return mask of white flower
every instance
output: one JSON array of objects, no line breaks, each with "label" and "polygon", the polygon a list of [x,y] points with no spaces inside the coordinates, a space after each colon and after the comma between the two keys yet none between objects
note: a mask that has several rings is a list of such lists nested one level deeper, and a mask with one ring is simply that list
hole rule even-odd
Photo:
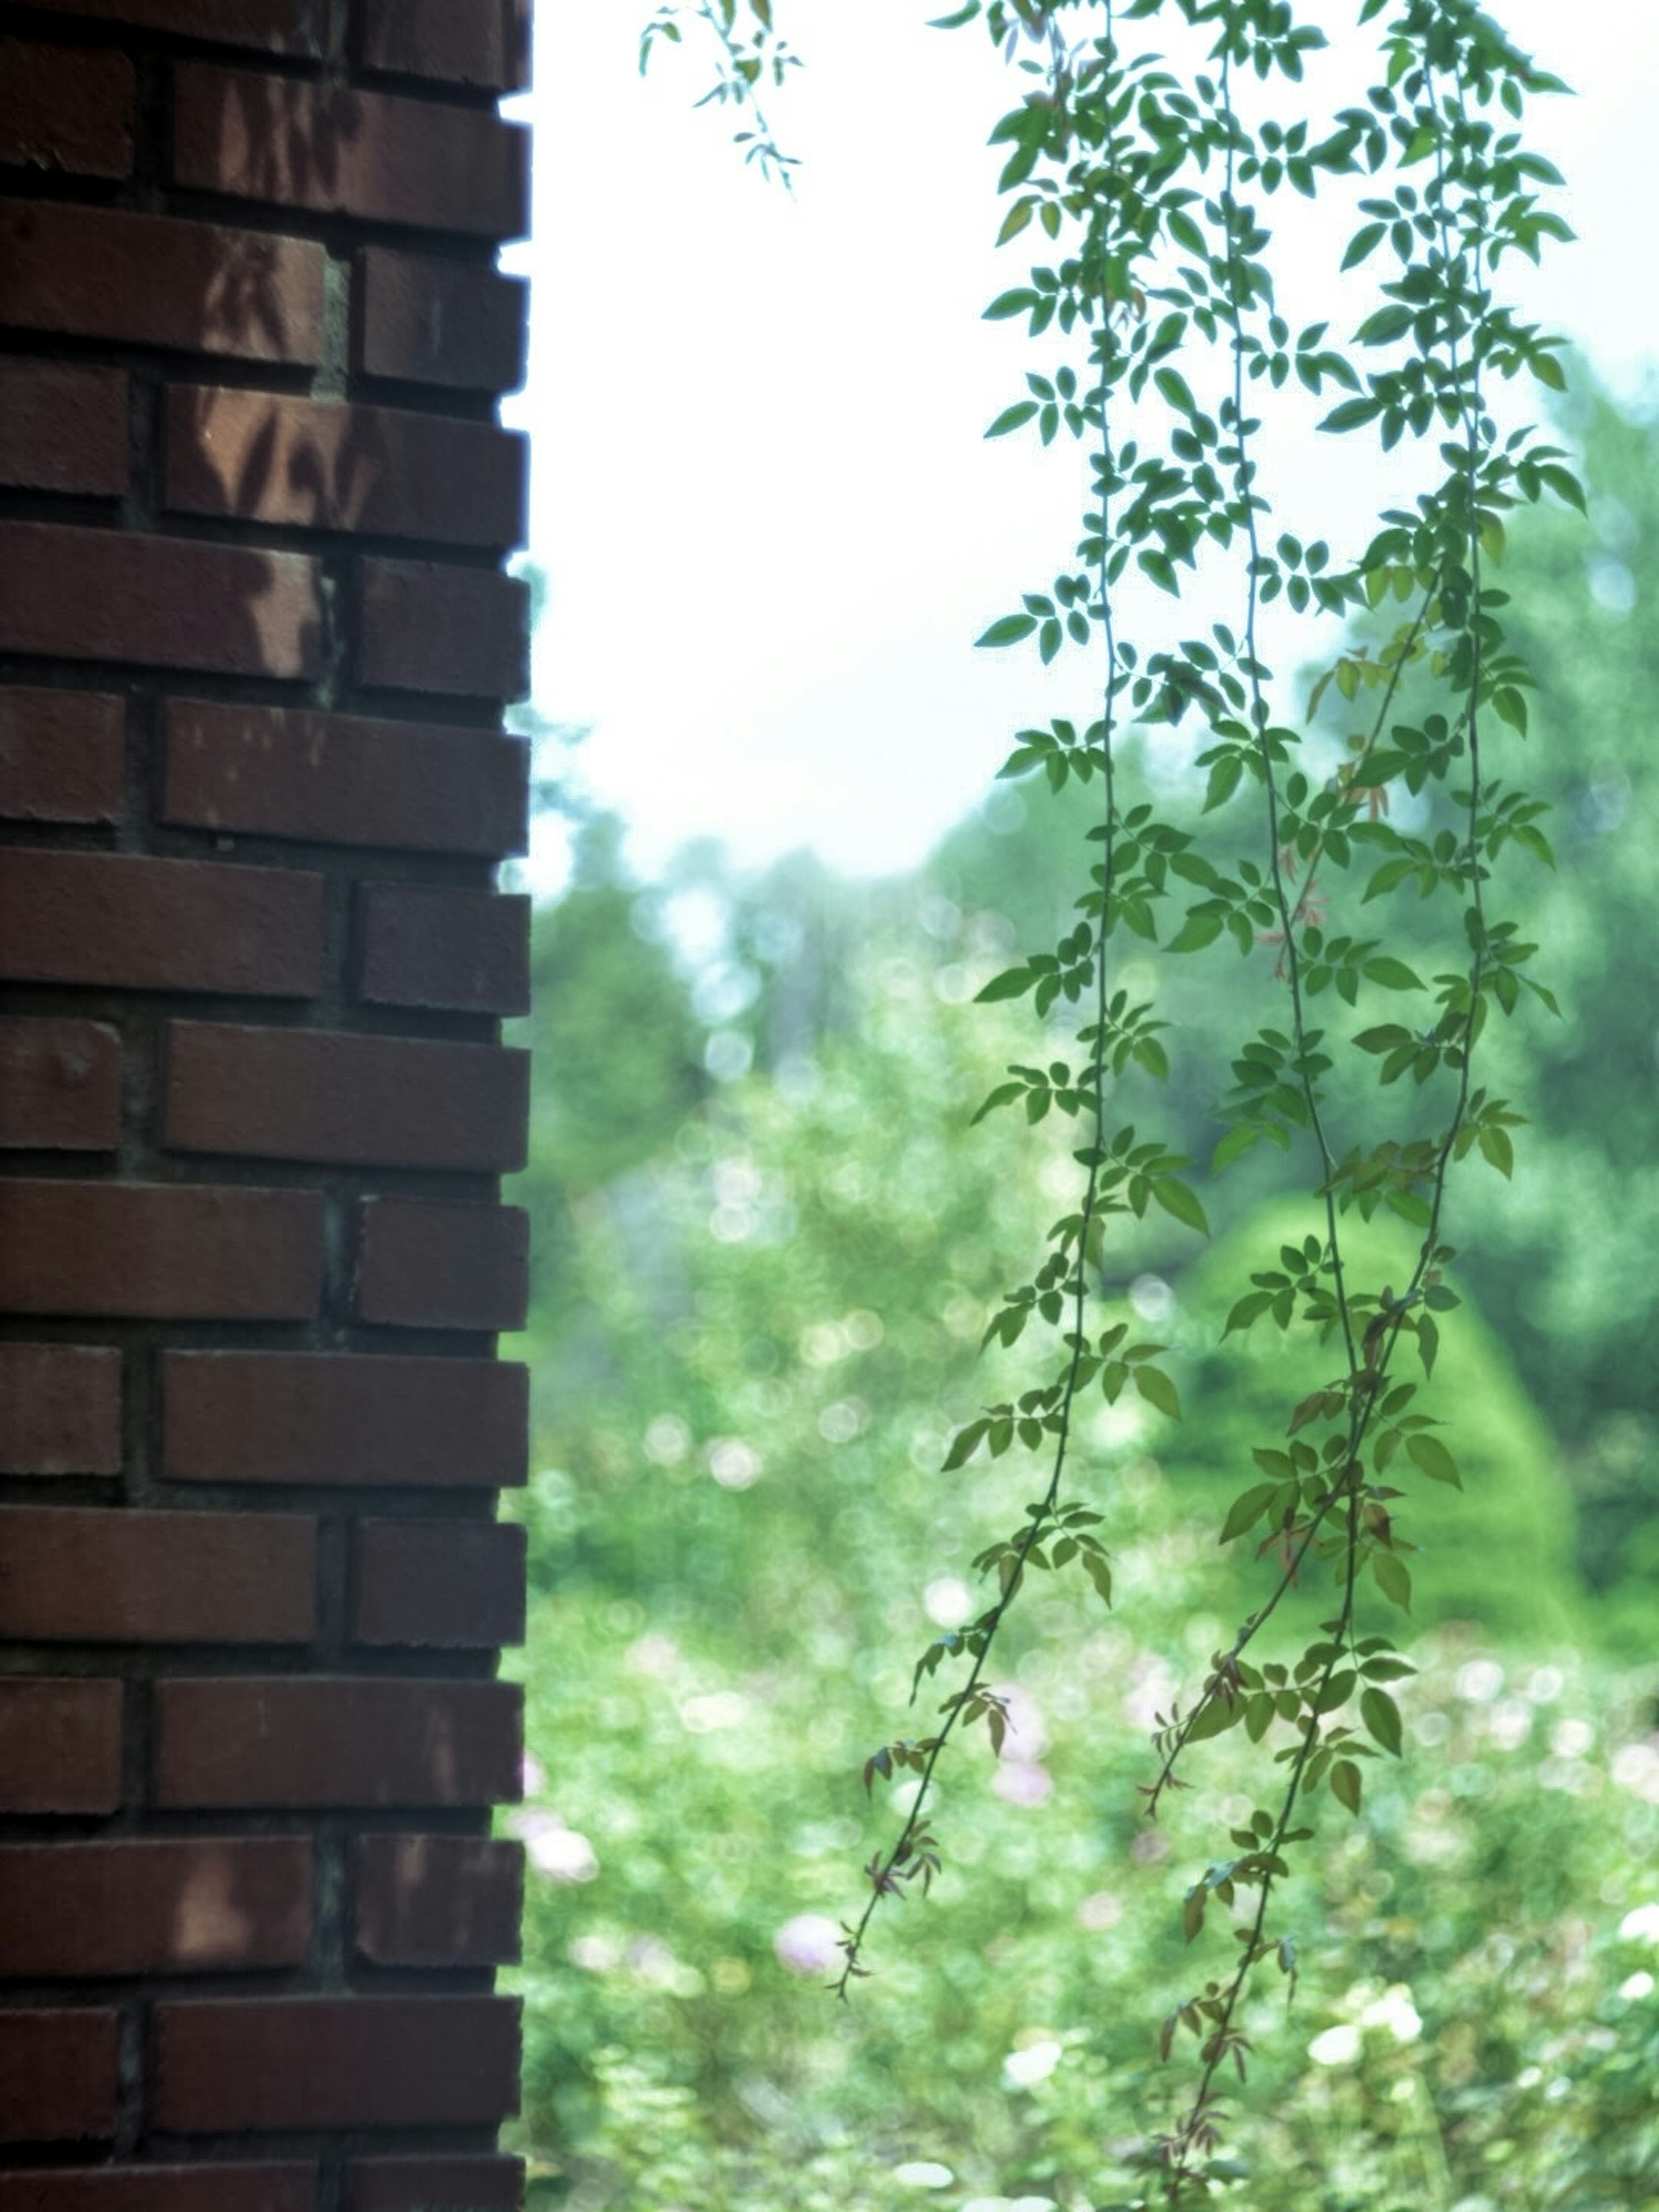
[{"label": "white flower", "polygon": [[1659,1902],[1652,1902],[1638,1906],[1626,1915],[1620,1924],[1619,1933],[1626,1940],[1644,1941],[1659,1945]]},{"label": "white flower", "polygon": [[1656,1986],[1654,1975],[1644,1970],[1640,1970],[1628,1977],[1620,1985],[1618,1993],[1620,1997],[1631,2002],[1639,2001],[1650,1995]]},{"label": "white flower", "polygon": [[1413,2002],[1410,1990],[1403,1984],[1392,1985],[1361,2011],[1358,2022],[1362,2027],[1385,2027],[1397,2042],[1403,2044],[1415,2040],[1421,2032],[1422,2021]]},{"label": "white flower", "polygon": [[1046,2039],[1010,2052],[1004,2060],[1002,2072],[1005,2081],[1012,2088],[1028,2089],[1051,2076],[1063,2056],[1062,2045],[1054,2039]]},{"label": "white flower", "polygon": [[1314,2038],[1308,2046],[1309,2057],[1322,2066],[1334,2067],[1352,2063],[1359,2057],[1362,2047],[1361,2030],[1355,2023],[1340,2023],[1328,2029]]},{"label": "white flower", "polygon": [[915,2160],[903,2163],[893,2169],[893,2179],[902,2185],[926,2189],[938,2189],[949,2186],[954,2178],[951,2169],[937,2161]]},{"label": "white flower", "polygon": [[840,1931],[836,1923],[822,1914],[805,1913],[795,1916],[777,1929],[773,1939],[774,1953],[786,1970],[804,1977],[816,1977],[830,1972],[840,1960]]},{"label": "white flower", "polygon": [[600,1868],[593,1847],[585,1836],[568,1827],[556,1813],[537,1811],[517,1815],[510,1824],[525,1840],[527,1859],[538,1872],[556,1882],[578,1884],[595,1879]]}]

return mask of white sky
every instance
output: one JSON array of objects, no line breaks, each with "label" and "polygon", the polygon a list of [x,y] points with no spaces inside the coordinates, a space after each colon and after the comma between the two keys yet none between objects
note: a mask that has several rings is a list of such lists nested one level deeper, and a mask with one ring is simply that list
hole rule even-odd
[{"label": "white sky", "polygon": [[[768,105],[779,142],[802,159],[793,200],[742,165],[726,111],[692,108],[714,74],[693,25],[638,78],[637,39],[648,0],[538,0],[537,90],[518,105],[536,129],[534,239],[504,258],[534,281],[531,380],[502,415],[533,432],[531,553],[550,576],[550,605],[537,637],[535,705],[550,717],[592,726],[579,757],[586,788],[629,823],[629,857],[648,877],[688,838],[721,836],[741,866],[760,866],[806,843],[852,873],[908,867],[986,791],[1016,726],[1054,712],[1089,712],[1080,656],[1043,677],[1031,652],[975,653],[979,630],[1070,562],[1083,483],[1080,451],[1062,439],[1046,456],[1029,434],[985,444],[984,425],[1024,388],[1024,325],[981,322],[988,300],[1025,278],[1030,234],[996,253],[998,155],[984,140],[1019,91],[978,27],[949,35],[925,27],[945,0],[779,0],[780,22],[807,64]],[[1555,250],[1521,302],[1526,313],[1568,332],[1623,394],[1650,388],[1659,356],[1653,236],[1659,198],[1659,0],[1489,0],[1490,10],[1579,94],[1534,104],[1532,138],[1569,176],[1560,208],[1581,239]],[[1342,440],[1312,440],[1305,411],[1265,455],[1264,489],[1279,488],[1281,527],[1329,530],[1334,490],[1362,541],[1384,479]],[[1301,297],[1279,301],[1293,325],[1328,313],[1339,338],[1364,307],[1330,288],[1343,234],[1311,221]],[[532,869],[537,889],[557,885],[562,848],[556,831]],[[1306,632],[1284,629],[1267,648],[1287,668],[1309,647]],[[1178,620],[1183,635],[1228,610],[1202,602]],[[1327,9],[1333,40],[1356,12],[1346,0]]]}]

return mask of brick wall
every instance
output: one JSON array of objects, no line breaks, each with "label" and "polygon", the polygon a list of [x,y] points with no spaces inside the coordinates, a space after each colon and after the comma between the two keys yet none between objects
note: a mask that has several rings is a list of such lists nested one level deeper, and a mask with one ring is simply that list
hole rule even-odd
[{"label": "brick wall", "polygon": [[526,1065],[499,1036],[526,992],[526,902],[495,891],[495,863],[524,843],[526,763],[500,714],[526,682],[525,593],[501,568],[522,532],[526,454],[494,413],[523,368],[523,288],[494,272],[495,245],[525,226],[527,149],[495,104],[522,80],[526,0],[45,0],[0,8],[0,2212],[446,2212],[518,2203],[518,2164],[495,2154],[497,2124],[516,2107],[518,2021],[493,1972],[517,1954],[519,1849],[489,1840],[490,1808],[519,1793],[518,1693],[494,1677],[523,1620],[523,1548],[494,1495],[525,1476],[526,1377],[494,1352],[525,1307],[525,1221],[497,1198],[526,1138]]}]

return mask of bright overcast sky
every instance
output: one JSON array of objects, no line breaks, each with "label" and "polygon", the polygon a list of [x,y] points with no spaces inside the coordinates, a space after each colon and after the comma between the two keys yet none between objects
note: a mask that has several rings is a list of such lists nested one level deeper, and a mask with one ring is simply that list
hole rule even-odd
[{"label": "bright overcast sky", "polygon": [[[974,653],[978,630],[1070,562],[1082,483],[1074,457],[1018,436],[986,445],[984,424],[1024,388],[1024,326],[984,325],[983,304],[1025,275],[1024,239],[998,254],[991,125],[1018,94],[979,28],[946,35],[925,26],[944,0],[779,0],[778,16],[807,64],[769,103],[778,139],[803,161],[793,200],[742,167],[722,111],[692,107],[713,75],[694,27],[638,78],[637,34],[648,0],[538,0],[537,89],[521,106],[536,127],[535,237],[506,258],[535,283],[530,384],[503,413],[533,433],[531,553],[549,575],[551,602],[537,638],[535,704],[551,718],[590,726],[580,771],[592,798],[626,817],[634,867],[651,876],[686,839],[721,836],[744,866],[809,845],[849,872],[908,867],[982,794],[1019,723],[1088,704],[1076,665],[1042,680],[1032,655]],[[1579,94],[1534,106],[1534,137],[1569,176],[1562,208],[1581,242],[1556,249],[1522,305],[1571,335],[1622,394],[1651,389],[1658,356],[1652,236],[1659,199],[1659,0],[1490,0],[1492,12]],[[1330,526],[1333,483],[1351,488],[1358,541],[1380,487],[1340,442],[1290,429],[1273,459],[1285,526]],[[1329,239],[1311,239],[1305,297],[1281,301],[1293,323],[1340,311],[1328,295]],[[557,883],[556,836],[533,871],[538,889]],[[1277,641],[1287,665],[1306,638]]]}]

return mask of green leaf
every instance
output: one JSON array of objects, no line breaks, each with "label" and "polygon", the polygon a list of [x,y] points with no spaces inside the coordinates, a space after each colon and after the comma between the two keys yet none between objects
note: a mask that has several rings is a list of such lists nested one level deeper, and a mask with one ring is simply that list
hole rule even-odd
[{"label": "green leaf", "polygon": [[1407,1441],[1407,1455],[1419,1469],[1433,1480],[1462,1489],[1461,1479],[1455,1456],[1440,1440],[1429,1433],[1418,1433]]},{"label": "green leaf", "polygon": [[942,1472],[954,1471],[964,1464],[983,1440],[990,1427],[989,1419],[981,1419],[964,1425],[957,1432],[943,1462]]},{"label": "green leaf", "polygon": [[1490,1124],[1481,1127],[1479,1133],[1479,1143],[1483,1157],[1507,1179],[1512,1176],[1514,1162],[1512,1142],[1506,1129],[1500,1125]]},{"label": "green leaf", "polygon": [[1375,1578],[1383,1595],[1404,1610],[1409,1611],[1412,1593],[1410,1575],[1403,1562],[1392,1552],[1379,1550],[1372,1553],[1372,1567]]},{"label": "green leaf", "polygon": [[991,625],[975,642],[979,648],[999,648],[1016,643],[1031,635],[1037,626],[1036,618],[1028,613],[1005,617]]},{"label": "green leaf", "polygon": [[1209,1225],[1201,1204],[1191,1188],[1171,1176],[1155,1181],[1152,1185],[1152,1195],[1161,1207],[1176,1218],[1203,1235],[1209,1235]]},{"label": "green leaf", "polygon": [[1158,1369],[1141,1364],[1133,1370],[1134,1381],[1140,1395],[1158,1410],[1172,1419],[1179,1419],[1182,1417],[1177,1389],[1169,1376]]},{"label": "green leaf", "polygon": [[989,981],[976,994],[975,1003],[988,1003],[1019,997],[1030,988],[1036,977],[1029,967],[1019,967],[1004,971]]},{"label": "green leaf", "polygon": [[1154,373],[1153,383],[1169,404],[1182,414],[1189,416],[1197,410],[1194,398],[1184,379],[1171,367],[1158,368]]},{"label": "green leaf", "polygon": [[1331,1766],[1330,1788],[1339,1802],[1352,1814],[1357,1816],[1361,1809],[1363,1784],[1359,1766],[1352,1760],[1339,1759]]},{"label": "green leaf", "polygon": [[1396,990],[1421,989],[1426,987],[1405,963],[1389,956],[1379,956],[1364,963],[1364,972],[1368,980],[1385,988]]},{"label": "green leaf", "polygon": [[1382,1748],[1395,1757],[1401,1756],[1403,1736],[1401,1717],[1395,1699],[1385,1691],[1376,1686],[1369,1686],[1361,1692],[1360,1704],[1362,1719],[1371,1735]]},{"label": "green leaf", "polygon": [[1038,403],[1034,400],[1027,400],[1010,406],[995,419],[984,434],[986,439],[1001,437],[1031,420],[1038,411]]},{"label": "green leaf", "polygon": [[1267,1509],[1281,1485],[1271,1482],[1252,1486],[1236,1498],[1228,1512],[1218,1540],[1224,1545],[1251,1527]]},{"label": "green leaf", "polygon": [[1028,289],[1020,289],[1001,294],[984,312],[982,319],[1006,319],[1026,311],[1036,304],[1036,295]]},{"label": "green leaf", "polygon": [[1223,929],[1223,917],[1219,913],[1194,911],[1189,914],[1182,928],[1168,948],[1173,953],[1200,951],[1218,938]]}]

